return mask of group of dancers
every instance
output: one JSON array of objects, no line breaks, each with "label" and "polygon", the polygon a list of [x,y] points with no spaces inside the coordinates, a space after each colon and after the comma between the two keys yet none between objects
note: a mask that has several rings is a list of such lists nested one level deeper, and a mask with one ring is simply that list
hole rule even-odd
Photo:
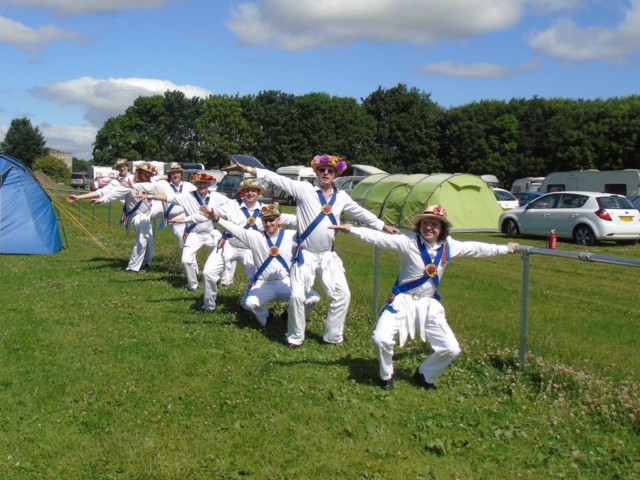
[{"label": "group of dancers", "polygon": [[[374,331],[372,341],[380,366],[380,387],[387,391],[394,387],[393,354],[397,336],[401,347],[417,331],[421,340],[430,343],[434,351],[415,371],[414,378],[417,385],[428,390],[435,389],[435,382],[445,369],[460,354],[460,347],[446,319],[437,290],[447,262],[455,256],[490,256],[516,252],[518,244],[496,245],[479,242],[460,242],[448,236],[452,224],[442,206],[426,206],[422,213],[413,217],[414,233],[404,234],[359,205],[346,193],[335,188],[334,180],[348,168],[346,162],[338,156],[318,155],[310,163],[318,178],[315,185],[305,181],[296,181],[264,169],[235,164],[223,170],[243,172],[244,179],[239,186],[240,200],[232,200],[210,189],[216,178],[205,173],[191,175],[195,186],[182,180],[183,172],[179,164],[171,164],[166,180],[158,178],[153,165],[140,165],[131,179],[126,160],[119,159],[115,167],[121,175],[102,189],[82,195],[69,195],[69,203],[86,197],[94,204],[120,200],[123,204],[123,223],[135,226],[136,240],[126,271],[134,273],[150,266],[153,243],[152,218],[163,216],[162,225],[172,229],[178,240],[182,253],[182,263],[190,291],[199,287],[196,253],[203,246],[211,252],[203,268],[204,299],[202,310],[215,312],[218,284],[231,284],[236,263],[240,264],[250,280],[241,302],[242,307],[252,312],[262,327],[274,318],[267,305],[274,300],[287,301],[287,348],[297,348],[304,344],[307,317],[321,298],[313,288],[317,278],[329,303],[323,339],[326,344],[341,344],[351,296],[342,261],[334,249],[336,231],[349,233],[370,244],[399,252],[401,256],[399,275]],[[292,215],[281,212],[278,204],[261,204],[258,200],[265,181],[283,189],[296,199],[296,214]],[[347,213],[365,228],[339,223],[343,212]],[[297,229],[282,229],[288,225]]]}]

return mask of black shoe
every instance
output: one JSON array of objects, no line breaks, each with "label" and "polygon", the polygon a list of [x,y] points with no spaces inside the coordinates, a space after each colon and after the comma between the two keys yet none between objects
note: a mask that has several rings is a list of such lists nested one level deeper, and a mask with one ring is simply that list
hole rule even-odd
[{"label": "black shoe", "polygon": [[124,271],[130,274],[137,274],[140,272],[133,270],[127,269]]},{"label": "black shoe", "polygon": [[141,268],[141,270],[148,270],[150,269],[150,265],[148,264],[144,264]]},{"label": "black shoe", "polygon": [[280,320],[285,323],[288,323],[288,310],[284,310],[281,314],[280,316]]},{"label": "black shoe", "polygon": [[295,349],[300,347],[302,345],[300,344],[293,344],[287,341],[286,348],[291,349]]},{"label": "black shoe", "polygon": [[392,376],[391,378],[390,378],[386,380],[380,379],[380,388],[383,390],[388,391],[393,389],[394,387],[394,381]]},{"label": "black shoe", "polygon": [[423,374],[420,373],[418,369],[414,372],[413,378],[414,377],[415,382],[418,386],[427,390],[436,390],[437,388],[434,383],[427,382]]}]

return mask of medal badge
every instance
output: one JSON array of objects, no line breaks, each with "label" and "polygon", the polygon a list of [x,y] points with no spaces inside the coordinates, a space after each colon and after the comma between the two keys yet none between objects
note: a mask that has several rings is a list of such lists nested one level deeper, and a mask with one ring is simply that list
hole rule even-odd
[{"label": "medal badge", "polygon": [[426,275],[427,275],[431,278],[434,278],[437,274],[437,265],[431,263],[427,265],[426,265],[424,270]]},{"label": "medal badge", "polygon": [[329,204],[324,204],[322,207],[322,213],[326,215],[330,215],[332,212],[332,206]]},{"label": "medal badge", "polygon": [[271,246],[273,247],[270,247],[270,255],[274,257],[278,256],[279,254],[279,247],[275,246]]},{"label": "medal badge", "polygon": [[247,220],[247,222],[252,228],[255,224],[255,219],[254,217],[249,217]]}]

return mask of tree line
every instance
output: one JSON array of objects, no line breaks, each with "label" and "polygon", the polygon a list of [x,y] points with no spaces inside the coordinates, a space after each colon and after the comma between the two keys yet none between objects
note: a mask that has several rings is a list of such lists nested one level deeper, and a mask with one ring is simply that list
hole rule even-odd
[{"label": "tree line", "polygon": [[[640,96],[592,100],[551,98],[513,99],[509,101],[485,100],[447,109],[432,101],[430,94],[400,84],[387,90],[381,87],[365,98],[336,97],[322,92],[296,96],[278,91],[267,91],[245,96],[213,95],[206,98],[187,98],[180,91],[168,91],[163,95],[140,97],[121,115],[109,118],[97,133],[93,152],[95,165],[113,164],[117,158],[197,162],[211,169],[228,165],[228,153],[243,153],[257,156],[270,170],[285,165],[307,164],[314,155],[324,153],[340,155],[351,164],[371,164],[391,173],[452,173],[495,174],[507,188],[514,179],[529,176],[544,176],[550,172],[583,169],[615,170],[640,167]],[[13,121],[3,145],[10,137]]]}]

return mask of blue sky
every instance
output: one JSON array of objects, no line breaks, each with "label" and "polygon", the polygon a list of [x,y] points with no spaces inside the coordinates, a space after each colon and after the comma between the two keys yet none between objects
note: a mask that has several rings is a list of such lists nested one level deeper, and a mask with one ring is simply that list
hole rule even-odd
[{"label": "blue sky", "polygon": [[90,159],[94,136],[107,118],[121,114],[140,95],[162,94],[167,89],[183,91],[187,96],[255,94],[269,89],[298,95],[322,91],[332,95],[364,98],[379,87],[390,88],[401,83],[431,94],[431,98],[445,108],[485,99],[529,98],[533,96],[595,99],[638,94],[640,83],[640,0],[247,0],[0,0],[0,140],[13,118],[26,117],[41,129],[49,147],[73,153],[76,157]]}]

